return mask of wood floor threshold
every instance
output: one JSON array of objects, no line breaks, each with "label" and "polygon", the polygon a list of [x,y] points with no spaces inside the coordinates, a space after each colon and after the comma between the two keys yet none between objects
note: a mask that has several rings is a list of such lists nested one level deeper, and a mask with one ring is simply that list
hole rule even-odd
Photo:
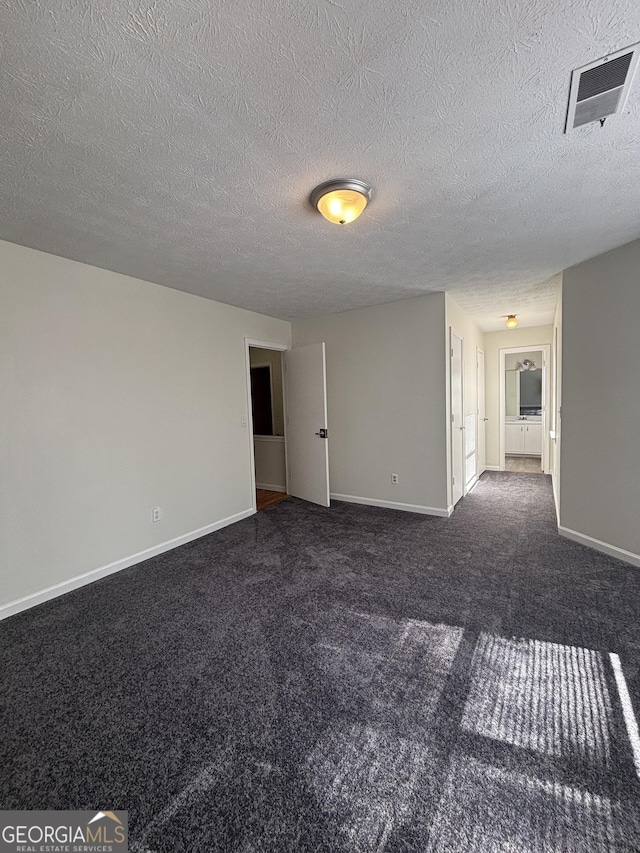
[{"label": "wood floor threshold", "polygon": [[290,496],[285,493],[267,490],[257,489],[256,492],[256,505],[258,511],[262,510],[287,499]]}]

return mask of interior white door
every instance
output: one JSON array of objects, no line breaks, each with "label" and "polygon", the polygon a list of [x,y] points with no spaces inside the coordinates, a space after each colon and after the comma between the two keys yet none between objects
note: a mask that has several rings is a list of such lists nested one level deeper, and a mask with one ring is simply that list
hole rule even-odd
[{"label": "interior white door", "polygon": [[477,443],[477,453],[478,459],[477,472],[479,477],[483,473],[486,467],[486,425],[487,419],[486,415],[485,388],[485,356],[483,351],[477,348],[477,397],[478,401],[477,412],[477,430],[478,434]]},{"label": "interior white door", "polygon": [[451,429],[452,505],[455,506],[464,493],[464,477],[465,457],[463,403],[463,373],[462,350],[462,340],[451,328],[450,370],[451,392]]},{"label": "interior white door", "polygon": [[325,343],[320,343],[288,350],[284,354],[284,380],[286,415],[286,440],[289,492],[294,496],[324,506],[330,505],[326,386]]}]

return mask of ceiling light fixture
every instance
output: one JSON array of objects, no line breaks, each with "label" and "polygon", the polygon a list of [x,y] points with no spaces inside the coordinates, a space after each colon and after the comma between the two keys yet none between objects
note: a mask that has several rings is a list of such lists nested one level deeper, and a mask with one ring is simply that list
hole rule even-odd
[{"label": "ceiling light fixture", "polygon": [[312,192],[310,198],[311,204],[329,221],[335,224],[347,224],[358,218],[371,199],[372,190],[371,186],[364,182],[356,179],[345,179],[328,181],[316,187]]},{"label": "ceiling light fixture", "polygon": [[512,314],[506,318],[505,324],[508,329],[515,329],[518,325],[518,319],[516,315]]}]

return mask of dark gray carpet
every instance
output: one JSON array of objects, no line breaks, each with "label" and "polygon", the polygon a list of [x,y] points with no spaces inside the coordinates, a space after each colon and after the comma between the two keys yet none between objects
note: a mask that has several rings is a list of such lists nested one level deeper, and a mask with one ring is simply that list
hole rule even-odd
[{"label": "dark gray carpet", "polygon": [[0,801],[3,808],[128,809],[133,851],[231,851],[241,853],[304,851],[628,851],[640,849],[639,782],[614,670],[618,654],[635,709],[640,708],[640,571],[557,536],[549,478],[534,475],[488,473],[448,520],[345,504],[322,509],[291,499],[238,524],[0,623],[3,735],[0,750]]}]

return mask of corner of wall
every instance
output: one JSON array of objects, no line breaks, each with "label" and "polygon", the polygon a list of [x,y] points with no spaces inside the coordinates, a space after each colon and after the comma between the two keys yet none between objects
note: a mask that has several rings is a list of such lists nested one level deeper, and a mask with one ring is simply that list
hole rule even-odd
[{"label": "corner of wall", "polygon": [[[11,416],[2,426],[3,437],[12,447],[0,484],[0,514],[4,524],[1,544],[3,576],[0,603],[10,605],[74,585],[77,581],[165,547],[238,517],[252,506],[251,450],[245,425],[248,409],[245,337],[288,344],[292,330],[287,322],[22,246],[0,241],[1,295],[0,380]],[[163,507],[160,525],[152,521],[153,506]]]},{"label": "corner of wall", "polygon": [[638,524],[638,473],[631,461],[637,457],[640,396],[629,392],[638,385],[637,365],[640,355],[637,320],[640,315],[640,290],[637,285],[640,265],[640,240],[636,240],[569,268],[563,273],[562,296],[556,318],[558,332],[561,337],[560,357],[561,399],[559,471],[558,481],[560,532],[635,565],[640,559],[640,528]]}]

